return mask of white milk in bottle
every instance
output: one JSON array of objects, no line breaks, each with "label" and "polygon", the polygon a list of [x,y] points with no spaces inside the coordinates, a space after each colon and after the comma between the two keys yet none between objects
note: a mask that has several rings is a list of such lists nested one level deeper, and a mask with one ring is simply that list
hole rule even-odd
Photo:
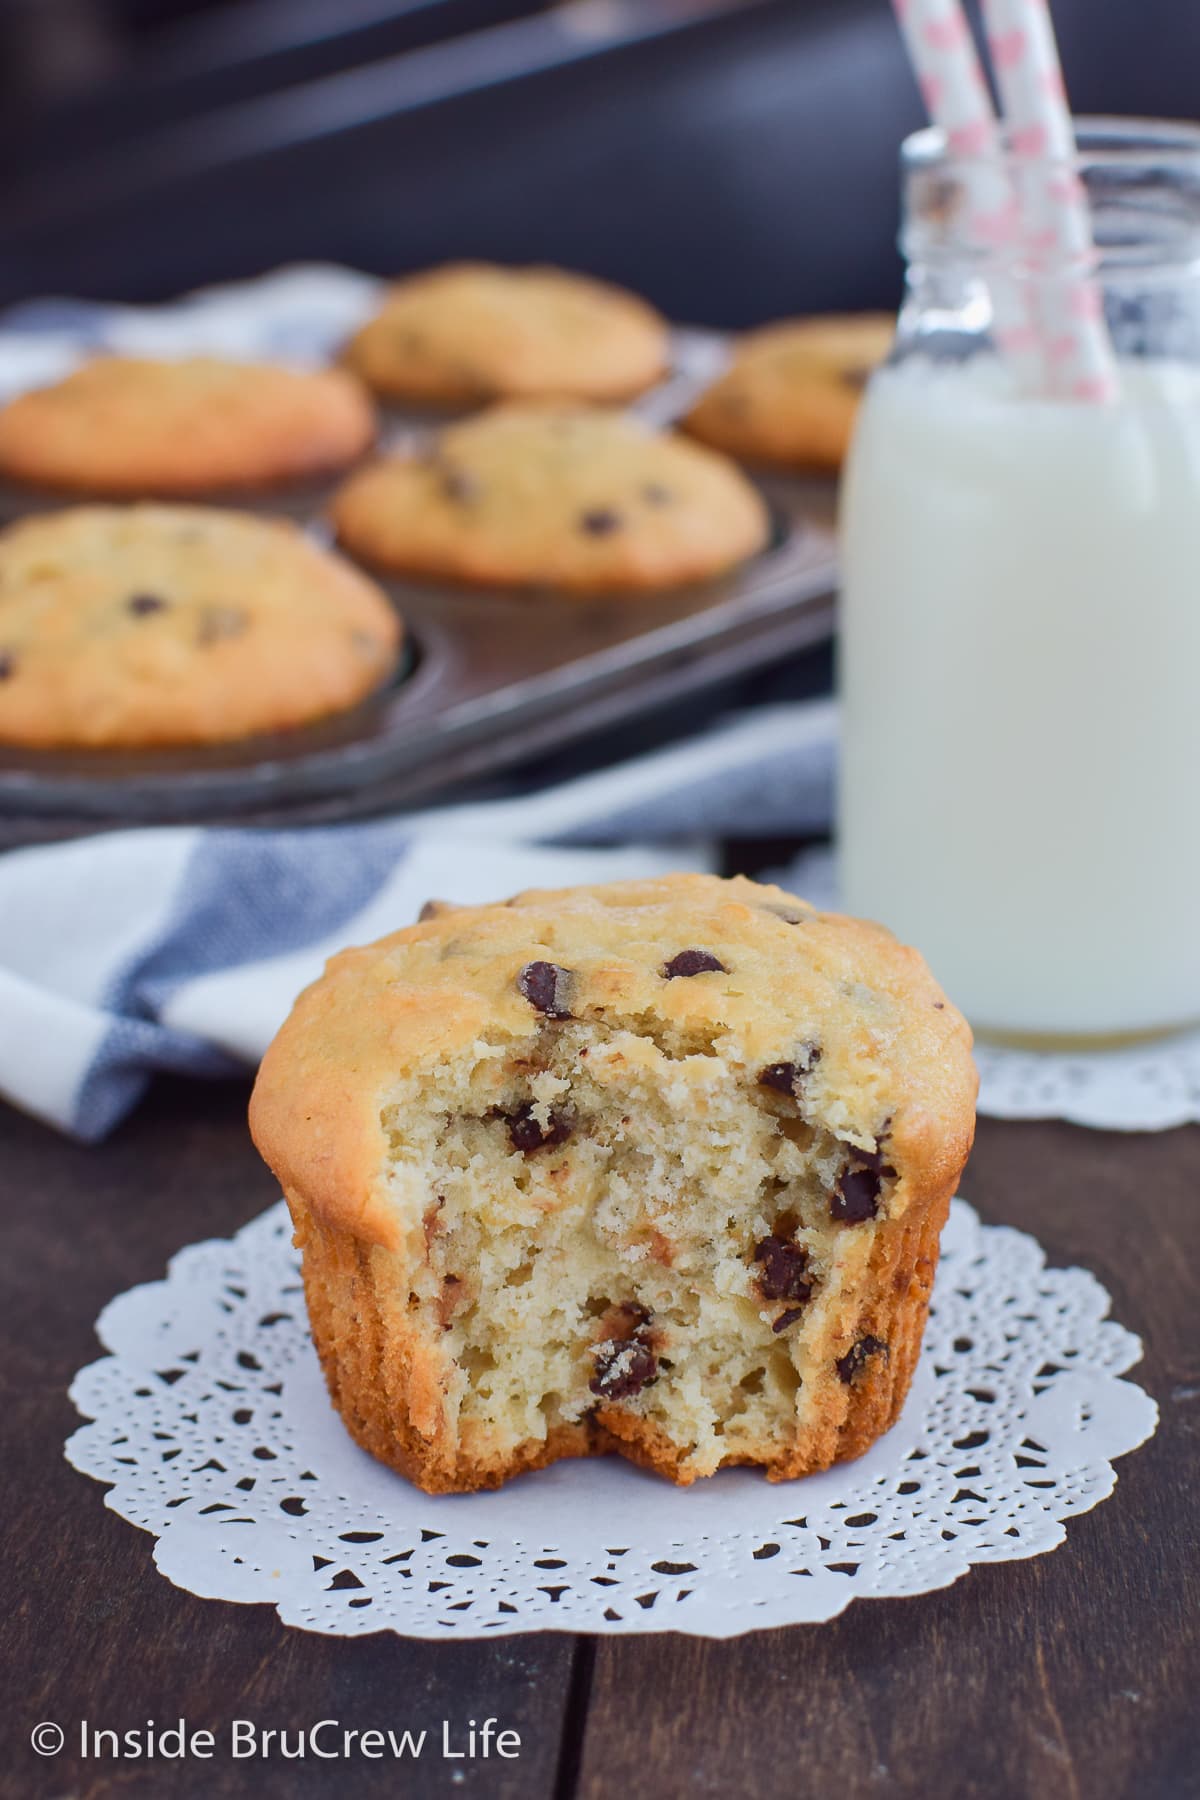
[{"label": "white milk in bottle", "polygon": [[[1156,335],[1143,327],[1135,356],[1119,357],[1119,398],[1105,405],[1028,395],[993,353],[972,354],[968,331],[952,337],[958,360],[937,355],[938,327],[922,342],[921,289],[905,310],[912,352],[876,374],[864,399],[843,493],[841,657],[843,728],[839,833],[843,898],[849,910],[879,919],[925,953],[938,978],[978,1029],[1025,1039],[1125,1037],[1200,1020],[1200,281],[1196,233],[1189,268],[1177,267],[1158,244],[1135,272],[1139,293],[1152,278],[1182,357],[1156,356]],[[1110,311],[1115,278],[1104,264]]]}]

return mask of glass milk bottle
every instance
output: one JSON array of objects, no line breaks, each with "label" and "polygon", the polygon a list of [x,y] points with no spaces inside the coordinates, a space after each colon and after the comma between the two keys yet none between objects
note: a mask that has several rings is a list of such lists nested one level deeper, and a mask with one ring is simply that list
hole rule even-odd
[{"label": "glass milk bottle", "polygon": [[1068,274],[971,241],[964,222],[963,177],[933,130],[904,145],[906,289],[894,357],[868,384],[847,472],[842,507],[840,858],[843,902],[918,946],[978,1031],[1023,1040],[1120,1040],[1200,1021],[1200,129],[1099,119],[1078,124],[1079,160],[1096,246],[1094,286],[1116,354],[1117,398],[1097,404],[1032,387],[992,334],[994,307],[1061,301]]}]

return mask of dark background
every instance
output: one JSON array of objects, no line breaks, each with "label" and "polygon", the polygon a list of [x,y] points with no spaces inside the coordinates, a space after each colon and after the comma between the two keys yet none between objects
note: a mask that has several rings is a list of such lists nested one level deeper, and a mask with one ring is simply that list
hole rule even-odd
[{"label": "dark background", "polygon": [[[551,259],[632,283],[675,317],[731,327],[789,311],[891,304],[897,292],[895,146],[922,117],[887,0],[595,0],[539,7],[528,0],[0,0],[0,304],[47,292],[144,301],[300,258],[329,258],[388,274],[454,255]],[[1055,0],[1055,17],[1075,110],[1194,116],[1200,63],[1200,6],[1192,0]]]}]

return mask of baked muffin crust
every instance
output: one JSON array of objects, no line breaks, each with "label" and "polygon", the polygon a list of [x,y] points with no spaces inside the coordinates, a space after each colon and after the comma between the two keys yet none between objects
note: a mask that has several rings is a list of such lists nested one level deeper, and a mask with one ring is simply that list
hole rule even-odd
[{"label": "baked muffin crust", "polygon": [[390,290],[379,313],[356,333],[346,350],[346,362],[380,394],[396,400],[453,405],[510,397],[621,401],[632,397],[659,379],[668,362],[668,333],[664,321],[646,302],[617,286],[550,266],[511,267],[466,261],[445,265],[399,280]]},{"label": "baked muffin crust", "polygon": [[523,1468],[614,1448],[683,1483],[732,1463],[756,1463],[783,1479],[862,1451],[898,1414],[919,1349],[941,1227],[971,1141],[976,1083],[968,1029],[917,956],[876,926],[817,912],[778,889],[702,875],[521,896],[504,906],[446,910],[375,945],[343,953],[300,999],[261,1067],[250,1115],[256,1143],[284,1186],[304,1251],[310,1318],[334,1399],[358,1441],[433,1492],[492,1485]]},{"label": "baked muffin crust", "polygon": [[203,744],[298,726],[351,706],[382,684],[395,667],[403,634],[401,620],[375,583],[288,522],[206,507],[140,505],[81,507],[32,516],[0,532],[0,742],[39,748],[117,748]]},{"label": "baked muffin crust", "polygon": [[442,432],[424,453],[387,457],[354,473],[334,498],[332,516],[342,544],[367,562],[395,572],[502,587],[542,588],[562,595],[657,590],[717,576],[763,549],[770,533],[767,507],[754,485],[727,459],[675,435],[653,431],[621,412],[537,404],[499,406]]},{"label": "baked muffin crust", "polygon": [[308,370],[210,357],[160,359],[98,355],[53,385],[18,396],[0,411],[0,473],[9,479],[68,494],[129,499],[193,498],[283,486],[346,468],[369,449],[377,430],[373,405],[363,386],[343,369]]},{"label": "baked muffin crust", "polygon": [[839,469],[848,450],[863,386],[874,368],[886,358],[896,331],[892,315],[861,314],[820,316],[779,322],[748,333],[736,342],[731,366],[697,401],[682,423],[691,435],[746,462],[793,468]]}]

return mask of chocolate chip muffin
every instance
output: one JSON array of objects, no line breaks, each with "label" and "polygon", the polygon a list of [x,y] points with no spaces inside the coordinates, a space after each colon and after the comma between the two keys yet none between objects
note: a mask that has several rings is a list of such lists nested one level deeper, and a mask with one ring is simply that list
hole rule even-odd
[{"label": "chocolate chip muffin", "polygon": [[896,327],[892,315],[820,316],[783,322],[749,333],[739,341],[729,370],[702,395],[683,422],[688,432],[709,444],[750,462],[795,467],[840,468],[848,449],[862,387],[872,371],[888,354]]},{"label": "chocolate chip muffin", "polygon": [[732,1464],[762,1465],[772,1479],[792,1478],[860,1453],[897,1418],[918,1356],[943,1222],[972,1138],[976,1082],[969,1030],[915,953],[877,926],[819,912],[775,887],[683,874],[655,881],[521,895],[506,905],[435,910],[420,924],[338,957],[298,1001],[263,1062],[250,1111],[256,1144],[284,1186],[301,1247],[311,1325],[335,1404],[359,1443],[431,1492],[481,1489],[563,1457],[615,1451],[683,1484]]},{"label": "chocolate chip muffin", "polygon": [[15,481],[73,494],[127,498],[172,498],[276,487],[346,468],[370,448],[377,426],[370,398],[356,379],[342,370],[309,371],[207,357],[167,360],[106,356],[93,359],[53,385],[18,396],[0,411],[0,474]]},{"label": "chocolate chip muffin", "polygon": [[395,283],[379,313],[352,338],[344,358],[379,394],[400,401],[462,406],[505,397],[551,397],[603,402],[629,399],[659,379],[668,364],[668,331],[663,319],[643,300],[615,286],[552,267],[511,268],[485,263],[457,263],[436,268]]},{"label": "chocolate chip muffin", "polygon": [[716,576],[764,548],[770,530],[767,509],[757,490],[727,459],[612,410],[578,410],[547,405],[507,405],[442,431],[428,451],[383,459],[352,476],[333,499],[332,515],[339,538],[351,552],[386,570],[491,586],[547,588],[565,594],[653,590]]},{"label": "chocolate chip muffin", "polygon": [[164,746],[209,743],[297,726],[351,706],[381,684],[396,666],[402,635],[400,619],[375,584],[289,523],[208,508],[144,506],[84,507],[33,517],[0,532],[0,742],[43,748]]}]

